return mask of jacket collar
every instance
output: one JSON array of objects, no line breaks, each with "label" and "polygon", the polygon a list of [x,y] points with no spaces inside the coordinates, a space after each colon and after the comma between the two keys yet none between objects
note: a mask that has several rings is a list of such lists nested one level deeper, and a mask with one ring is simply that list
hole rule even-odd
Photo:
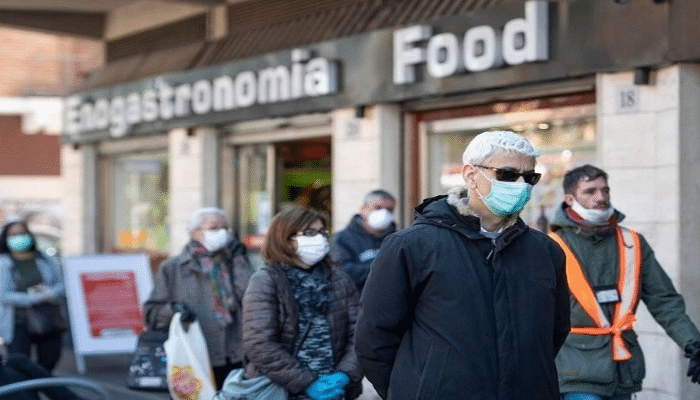
[{"label": "jacket collar", "polygon": [[[463,187],[449,189],[448,194],[425,199],[415,210],[416,225],[423,223],[442,226],[459,232],[470,239],[488,239],[480,233],[481,228],[480,219],[474,210],[468,204],[468,190]],[[499,236],[495,242],[497,248],[502,248],[529,229],[525,223],[518,217],[509,217],[505,224],[503,233]]]},{"label": "jacket collar", "polygon": [[[472,216],[479,218],[477,214],[469,204],[469,193],[467,187],[454,187],[448,191],[447,202],[454,207],[461,216]],[[517,223],[518,217],[513,215],[506,217],[503,228],[504,230]]]}]

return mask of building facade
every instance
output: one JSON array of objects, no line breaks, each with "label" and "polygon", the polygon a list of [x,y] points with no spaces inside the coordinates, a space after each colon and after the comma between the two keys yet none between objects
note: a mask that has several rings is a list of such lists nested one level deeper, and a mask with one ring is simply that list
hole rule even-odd
[{"label": "building facade", "polygon": [[[200,206],[218,205],[227,210],[254,257],[272,215],[291,202],[309,204],[329,211],[334,231],[342,228],[358,209],[366,192],[380,187],[398,195],[400,224],[410,224],[413,208],[423,198],[440,194],[460,182],[461,152],[473,136],[488,129],[510,129],[525,135],[543,152],[536,168],[544,175],[523,215],[528,225],[543,228],[562,199],[561,180],[567,169],[587,162],[609,171],[613,204],[627,215],[626,224],[646,235],[660,261],[686,299],[690,316],[700,323],[700,271],[698,260],[700,190],[696,172],[700,169],[700,50],[694,45],[700,35],[695,23],[700,7],[690,0],[617,2],[610,0],[514,1],[404,1],[334,0],[289,2],[269,0],[220,5],[213,7],[189,6],[168,10],[133,5],[112,11],[113,21],[105,35],[107,65],[87,80],[88,89],[66,97],[61,169],[69,191],[64,204],[71,233],[63,238],[66,254],[132,251],[149,251],[154,261],[178,251],[187,240],[186,220]],[[692,399],[700,394],[684,375],[687,361],[641,306],[637,331],[647,356],[647,377],[639,399]]]},{"label": "building facade", "polygon": [[4,27],[0,27],[0,46],[3,55],[0,64],[4,73],[0,83],[0,163],[0,224],[8,218],[26,218],[38,238],[40,247],[52,255],[57,255],[61,234],[64,189],[61,174],[60,147],[60,136],[62,129],[63,96],[77,90],[88,72],[102,63],[102,47],[99,42]]}]

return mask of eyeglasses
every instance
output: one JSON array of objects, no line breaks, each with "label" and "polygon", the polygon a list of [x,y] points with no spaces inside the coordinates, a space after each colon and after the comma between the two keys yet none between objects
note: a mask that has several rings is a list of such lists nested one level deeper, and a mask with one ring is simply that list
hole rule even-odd
[{"label": "eyeglasses", "polygon": [[500,168],[492,167],[481,165],[475,165],[475,167],[487,169],[494,171],[496,174],[496,179],[500,181],[509,182],[515,182],[522,176],[525,182],[531,185],[534,185],[538,183],[541,177],[541,174],[534,171],[526,171],[521,173],[514,169],[510,168]]},{"label": "eyeglasses", "polygon": [[316,234],[320,234],[326,238],[330,237],[330,233],[329,231],[324,229],[320,230],[310,229],[312,228],[307,228],[302,231],[298,232],[295,236],[303,236],[312,237],[318,235]]}]

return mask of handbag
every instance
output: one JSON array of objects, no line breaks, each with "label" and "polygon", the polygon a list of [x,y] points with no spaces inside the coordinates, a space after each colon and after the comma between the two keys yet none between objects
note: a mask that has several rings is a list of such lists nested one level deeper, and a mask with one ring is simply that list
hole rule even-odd
[{"label": "handbag", "polygon": [[33,335],[44,335],[63,332],[69,327],[60,304],[49,302],[43,302],[27,308],[27,320],[26,320],[28,332]]},{"label": "handbag", "polygon": [[[244,378],[244,368],[239,368],[231,371],[227,376],[222,386],[222,390],[217,393],[213,400],[287,400],[289,397],[287,390],[264,375],[252,378]],[[296,355],[307,335],[310,327],[310,323],[307,325],[301,338],[296,345],[293,354]]]},{"label": "handbag", "polygon": [[288,393],[285,388],[275,383],[264,375],[248,379],[244,377],[244,368],[238,368],[231,371],[226,378],[223,384],[222,389],[214,398],[214,400],[288,400]]},{"label": "handbag", "polygon": [[198,320],[190,323],[187,332],[183,328],[181,320],[181,313],[177,312],[172,318],[167,339],[164,344],[166,355],[166,373],[169,392],[174,400],[212,400],[216,393],[216,388],[214,382],[213,373],[209,358],[206,342]]},{"label": "handbag", "polygon": [[164,348],[164,343],[168,338],[168,330],[160,329],[162,330],[146,330],[139,335],[135,352],[127,374],[127,387],[134,389],[167,390],[166,363],[166,356]]}]

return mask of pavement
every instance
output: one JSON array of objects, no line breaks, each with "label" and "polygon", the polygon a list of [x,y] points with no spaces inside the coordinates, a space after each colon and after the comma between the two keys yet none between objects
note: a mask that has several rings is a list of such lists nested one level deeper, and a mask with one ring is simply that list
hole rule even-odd
[{"label": "pavement", "polygon": [[[132,358],[132,354],[113,354],[85,356],[86,373],[82,375],[78,373],[75,359],[72,349],[68,347],[64,347],[61,358],[54,371],[55,376],[66,376],[86,379],[98,384],[110,394],[112,400],[172,400],[167,391],[144,390],[132,390],[126,386],[127,372]],[[380,400],[370,383],[365,379],[363,383],[363,393],[357,400]],[[90,400],[97,399],[97,395],[75,389],[78,394]]]},{"label": "pavement", "polygon": [[[110,394],[112,400],[171,400],[168,391],[142,390],[132,390],[126,386],[127,372],[132,359],[132,354],[113,354],[85,356],[86,373],[82,375],[78,373],[75,358],[72,349],[64,347],[61,358],[53,372],[55,376],[66,376],[86,379],[98,384]],[[75,389],[76,393],[89,399],[97,399],[96,395]]]}]

